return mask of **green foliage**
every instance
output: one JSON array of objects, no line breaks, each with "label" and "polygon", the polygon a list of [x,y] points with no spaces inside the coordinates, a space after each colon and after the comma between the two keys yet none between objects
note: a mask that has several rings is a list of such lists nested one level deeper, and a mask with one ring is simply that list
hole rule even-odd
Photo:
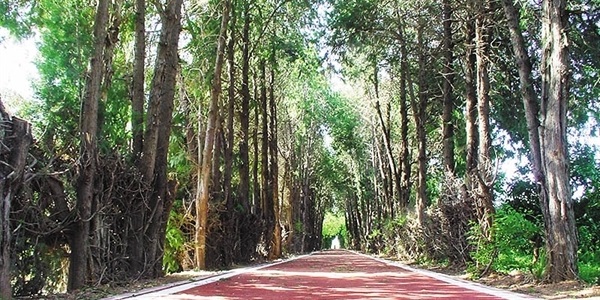
[{"label": "green foliage", "polygon": [[38,22],[43,25],[39,28],[41,43],[39,47],[40,55],[37,65],[40,76],[40,80],[35,88],[37,97],[41,100],[37,109],[42,118],[33,120],[39,128],[45,128],[43,140],[47,142],[47,147],[61,151],[76,153],[77,146],[72,144],[78,140],[78,128],[80,104],[84,89],[86,68],[92,41],[92,28],[94,9],[82,0],[68,1],[44,0],[39,3],[41,13],[38,17]]},{"label": "green foliage", "polygon": [[534,257],[532,241],[541,234],[541,228],[526,218],[523,214],[518,212],[507,204],[499,208],[495,216],[495,221],[493,229],[494,235],[493,241],[488,241],[482,236],[479,224],[474,222],[469,233],[469,241],[477,248],[472,254],[475,264],[470,267],[470,271],[481,271],[490,264],[492,270],[503,273],[507,273],[514,270],[528,271],[534,268]]},{"label": "green foliage", "polygon": [[184,249],[186,239],[181,229],[182,225],[185,220],[183,214],[175,210],[171,210],[166,231],[165,246],[163,261],[163,267],[167,273],[171,273],[181,271],[180,259],[179,258],[181,253]]},{"label": "green foliage", "polygon": [[597,150],[588,146],[576,145],[571,151],[571,180],[575,193],[578,198],[575,202],[575,210],[576,224],[578,229],[579,251],[581,258],[592,257],[588,255],[600,252],[600,163],[597,162],[595,157]]},{"label": "green foliage", "polygon": [[32,34],[32,18],[35,13],[35,1],[30,1],[8,0],[0,1],[0,28],[7,28],[11,34],[17,37],[25,37]]},{"label": "green foliage", "polygon": [[327,248],[331,245],[331,241],[336,237],[339,237],[341,247],[345,246],[348,239],[348,232],[346,226],[346,222],[344,214],[334,214],[328,211],[325,215],[323,222],[322,234],[323,240],[323,246]]},{"label": "green foliage", "polygon": [[595,252],[587,252],[582,255],[580,253],[578,266],[579,270],[579,275],[582,280],[588,283],[593,284],[600,284],[600,251]]}]

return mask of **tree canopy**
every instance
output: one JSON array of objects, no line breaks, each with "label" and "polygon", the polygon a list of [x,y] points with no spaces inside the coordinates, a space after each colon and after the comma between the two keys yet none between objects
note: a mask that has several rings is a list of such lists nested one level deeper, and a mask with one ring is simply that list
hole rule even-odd
[{"label": "tree canopy", "polygon": [[0,25],[17,38],[36,38],[39,55],[35,63],[40,76],[32,85],[36,95],[13,116],[1,105],[1,174],[0,299],[77,289],[96,284],[158,277],[181,270],[222,268],[322,249],[337,235],[345,247],[408,259],[446,261],[479,276],[491,272],[530,271],[540,280],[556,282],[578,278],[597,283],[600,276],[600,162],[599,141],[600,1],[388,1],[358,0],[288,1],[212,0],[203,2],[126,0],[6,1],[0,3]]}]

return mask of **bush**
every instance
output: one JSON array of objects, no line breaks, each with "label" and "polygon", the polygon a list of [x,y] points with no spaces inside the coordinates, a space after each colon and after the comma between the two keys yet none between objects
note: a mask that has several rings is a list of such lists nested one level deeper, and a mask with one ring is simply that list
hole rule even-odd
[{"label": "bush", "polygon": [[175,210],[171,210],[166,230],[164,254],[163,259],[163,266],[167,274],[170,273],[178,272],[182,270],[181,262],[179,257],[184,248],[186,240],[181,228],[184,219],[183,215]]},{"label": "bush", "polygon": [[[541,229],[529,220],[522,214],[518,212],[508,205],[504,205],[496,212],[493,228],[493,241],[489,242],[484,239],[481,234],[478,223],[472,223],[469,236],[469,240],[477,249],[471,254],[475,262],[476,269],[471,268],[472,271],[482,271],[482,267],[490,266],[492,270],[503,273],[507,273],[516,270],[533,272],[534,267],[534,245],[532,242],[539,238],[541,234]],[[538,258],[538,262],[544,262]]]}]

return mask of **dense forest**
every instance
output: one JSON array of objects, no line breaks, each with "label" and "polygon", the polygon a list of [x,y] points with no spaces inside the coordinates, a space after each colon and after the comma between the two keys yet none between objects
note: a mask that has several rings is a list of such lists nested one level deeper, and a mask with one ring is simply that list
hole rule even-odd
[{"label": "dense forest", "polygon": [[593,283],[600,282],[600,153],[597,133],[600,115],[600,0],[441,0],[385,1],[363,0],[194,0],[5,0],[0,3],[0,26],[16,38],[37,40],[39,81],[33,82],[34,100],[11,94],[0,95],[0,299],[79,289],[99,284],[159,277],[180,270],[225,268],[326,248],[334,237],[339,237],[344,247],[414,261],[428,261],[463,267],[475,276],[521,270],[546,283],[577,279]]}]

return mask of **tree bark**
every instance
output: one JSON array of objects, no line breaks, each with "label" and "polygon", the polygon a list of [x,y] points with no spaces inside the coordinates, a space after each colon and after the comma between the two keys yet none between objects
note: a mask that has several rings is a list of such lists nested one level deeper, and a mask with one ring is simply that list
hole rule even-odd
[{"label": "tree bark", "polygon": [[228,86],[226,130],[226,140],[224,152],[224,172],[223,177],[224,199],[226,204],[227,214],[225,222],[225,235],[227,238],[224,243],[225,248],[224,253],[225,265],[232,265],[238,256],[239,247],[234,247],[237,244],[238,236],[236,229],[237,218],[236,209],[236,199],[234,199],[234,195],[232,182],[234,153],[234,125],[235,103],[236,88],[235,87],[236,77],[235,54],[236,35],[235,34],[237,19],[235,9],[235,5],[232,5],[231,12],[231,19],[229,40],[227,46],[228,78],[229,82]]},{"label": "tree bark", "polygon": [[444,167],[445,171],[454,174],[455,169],[454,148],[454,125],[453,121],[454,101],[454,92],[453,88],[454,82],[454,75],[453,64],[454,60],[453,49],[454,45],[452,31],[452,9],[450,0],[442,0],[443,45],[443,75],[444,79],[443,84],[443,108],[442,121],[443,149]]},{"label": "tree bark", "polygon": [[[274,93],[275,87],[275,63],[271,63],[270,80],[270,93],[269,98],[270,120],[269,151],[270,159],[270,170],[269,174],[271,178],[272,202],[272,209],[274,218],[273,223],[272,247],[268,257],[271,259],[276,259],[281,257],[282,253],[282,237],[280,215],[281,215],[279,201],[279,174],[278,157],[279,153],[278,142],[278,137],[277,106]],[[272,56],[275,57],[274,49],[273,51]]]},{"label": "tree bark", "polygon": [[542,82],[541,109],[542,123],[540,135],[542,157],[542,167],[546,177],[542,190],[543,196],[541,206],[545,222],[546,234],[547,261],[545,278],[549,281],[554,282],[576,279],[578,275],[577,258],[577,241],[575,221],[569,174],[567,144],[567,111],[569,95],[569,64],[567,26],[568,17],[565,0],[544,0],[542,4],[542,51],[541,68]]},{"label": "tree bark", "polygon": [[92,212],[92,204],[94,196],[94,182],[96,170],[97,150],[98,108],[101,92],[101,85],[104,74],[104,63],[103,59],[109,14],[108,10],[109,4],[108,0],[99,0],[94,25],[94,45],[93,52],[90,62],[90,68],[86,85],[85,95],[83,99],[80,124],[80,133],[81,137],[79,174],[76,184],[76,193],[77,197],[76,208],[78,219],[75,224],[70,243],[71,249],[67,290],[72,291],[82,288],[88,278],[88,263],[90,223]]},{"label": "tree bark", "polygon": [[526,44],[524,40],[522,32],[519,26],[520,18],[519,14],[513,3],[513,0],[503,0],[502,3],[504,9],[511,38],[511,42],[516,61],[518,67],[520,83],[520,90],[524,106],[528,132],[530,152],[530,158],[532,161],[532,167],[535,181],[539,183],[544,183],[544,175],[542,174],[540,142],[540,137],[539,132],[540,122],[538,118],[539,110],[539,99],[534,89],[534,82],[532,78],[532,67]]},{"label": "tree bark", "polygon": [[132,276],[144,275],[150,277],[156,277],[161,275],[162,271],[157,265],[162,266],[162,257],[158,257],[162,254],[161,221],[166,208],[171,205],[166,201],[167,189],[167,159],[176,84],[179,63],[178,50],[179,35],[181,31],[181,12],[182,0],[171,0],[166,3],[165,8],[159,8],[162,26],[158,46],[147,111],[147,120],[143,141],[142,155],[137,161],[137,167],[142,176],[141,181],[145,190],[133,205],[135,213],[131,216],[133,229],[132,234],[134,240],[129,243],[129,251]]},{"label": "tree bark", "polygon": [[196,242],[195,249],[195,261],[197,269],[206,269],[206,246],[208,210],[208,204],[210,189],[212,158],[217,122],[219,111],[219,101],[222,83],[221,78],[227,34],[227,30],[230,17],[231,4],[231,0],[224,0],[222,17],[220,30],[217,43],[217,53],[213,79],[211,89],[211,99],[208,116],[205,141],[203,149],[203,155],[201,173],[199,179],[199,192],[196,201],[196,233],[195,238]]},{"label": "tree bark", "polygon": [[23,183],[23,177],[25,170],[29,148],[33,142],[33,138],[30,124],[23,120],[15,117],[11,117],[5,110],[3,103],[0,99],[0,129],[0,141],[3,146],[8,146],[8,149],[0,151],[0,159],[1,163],[0,168],[0,229],[0,299],[12,299],[11,280],[11,243],[12,233],[10,216],[11,210],[11,203]]},{"label": "tree bark", "polygon": [[250,46],[249,41],[250,19],[250,5],[249,0],[244,0],[243,9],[244,21],[241,40],[242,46],[242,56],[241,79],[242,83],[241,90],[241,108],[239,114],[241,134],[239,148],[240,161],[239,174],[240,178],[239,189],[239,195],[242,206],[247,214],[250,212],[250,187],[250,171],[249,148],[249,143],[250,111],[249,106],[251,98],[249,84],[249,68],[250,62],[249,51]]},{"label": "tree bark", "polygon": [[400,130],[401,134],[401,175],[401,187],[400,208],[404,210],[408,207],[410,199],[411,179],[411,171],[410,152],[409,148],[410,144],[408,137],[408,126],[409,122],[407,93],[408,94],[407,84],[408,78],[407,78],[410,73],[408,60],[408,56],[403,33],[404,28],[400,28],[399,31],[401,47],[401,57],[400,84],[400,104],[401,126]]},{"label": "tree bark", "polygon": [[135,34],[134,57],[134,63],[131,94],[132,100],[132,114],[131,119],[133,139],[132,144],[133,158],[137,161],[140,157],[143,147],[143,113],[145,98],[144,93],[145,71],[146,46],[145,35],[145,24],[146,4],[145,0],[135,0],[135,19],[134,28]]},{"label": "tree bark", "polygon": [[478,14],[476,20],[475,31],[477,82],[477,99],[478,141],[478,153],[477,170],[475,174],[478,188],[477,195],[477,204],[482,232],[484,236],[488,241],[492,241],[492,233],[493,215],[495,210],[493,204],[493,177],[493,168],[490,154],[490,150],[492,146],[489,120],[490,108],[490,86],[488,65],[489,47],[488,26],[490,26],[488,20],[489,2],[485,1],[479,5]]},{"label": "tree bark", "polygon": [[465,183],[467,192],[471,192],[473,188],[472,178],[476,177],[478,148],[478,144],[477,105],[476,78],[476,58],[474,41],[475,35],[475,27],[474,20],[468,19],[466,24],[465,33],[466,39],[465,46],[466,50],[465,57],[465,90],[466,112],[466,176]]},{"label": "tree bark", "polygon": [[259,168],[259,156],[260,158],[259,146],[258,131],[260,122],[259,113],[259,104],[258,100],[260,97],[258,91],[258,85],[257,80],[255,74],[254,83],[254,93],[255,97],[254,114],[254,120],[253,137],[252,135],[253,143],[253,165],[252,169],[253,177],[253,194],[252,213],[258,216],[262,216],[261,204],[261,200],[260,179],[258,170]]},{"label": "tree bark", "polygon": [[427,113],[426,113],[428,92],[425,79],[426,71],[426,59],[424,51],[425,45],[423,39],[423,25],[419,25],[417,33],[417,43],[419,48],[418,61],[419,68],[418,79],[418,97],[412,100],[413,116],[415,122],[418,148],[418,181],[416,206],[417,222],[420,226],[425,224],[425,211],[428,204],[427,191],[427,152],[426,154],[427,138],[425,126]]},{"label": "tree bark", "polygon": [[178,44],[181,27],[181,9],[183,0],[170,0],[166,5],[164,12],[159,49],[157,57],[162,59],[164,64],[164,72],[161,77],[159,102],[160,106],[158,117],[160,126],[158,130],[158,135],[154,173],[153,191],[150,197],[150,206],[151,210],[147,236],[149,241],[145,249],[149,265],[146,268],[151,278],[162,276],[162,250],[165,238],[160,234],[166,229],[162,228],[164,215],[170,214],[167,209],[171,207],[173,198],[169,197],[168,184],[169,180],[167,175],[169,142],[170,138],[177,76],[179,67]]},{"label": "tree bark", "polygon": [[[392,182],[389,185],[390,190],[396,189],[397,193],[395,198],[393,192],[389,195],[390,199],[395,199],[391,202],[400,202],[398,196],[401,194],[400,177],[395,159],[393,153],[389,128],[387,127],[383,117],[379,101],[377,98],[375,105],[378,116],[378,118],[384,134],[383,138],[386,149],[386,153],[388,162],[388,170],[390,173],[390,178]],[[393,219],[394,213],[393,205],[390,208],[390,213]]]},{"label": "tree bark", "polygon": [[266,69],[266,62],[261,59],[260,66],[260,101],[261,123],[261,131],[262,135],[261,144],[261,181],[262,185],[261,194],[261,208],[262,216],[266,226],[265,235],[265,241],[267,241],[267,251],[270,253],[272,246],[272,242],[274,223],[273,203],[272,182],[269,160],[269,124],[268,103]]},{"label": "tree bark", "polygon": [[[577,278],[577,242],[573,203],[569,181],[569,177],[566,136],[569,74],[567,28],[566,1],[542,1],[542,57],[541,68],[542,80],[541,111],[538,105],[539,99],[533,88],[532,69],[531,62],[519,23],[519,13],[511,0],[502,1],[511,37],[511,41],[519,72],[520,86],[526,116],[534,179],[540,185],[540,201],[545,225],[547,257],[545,279],[550,282],[557,282]],[[543,119],[541,123],[538,118],[539,113]]]}]

